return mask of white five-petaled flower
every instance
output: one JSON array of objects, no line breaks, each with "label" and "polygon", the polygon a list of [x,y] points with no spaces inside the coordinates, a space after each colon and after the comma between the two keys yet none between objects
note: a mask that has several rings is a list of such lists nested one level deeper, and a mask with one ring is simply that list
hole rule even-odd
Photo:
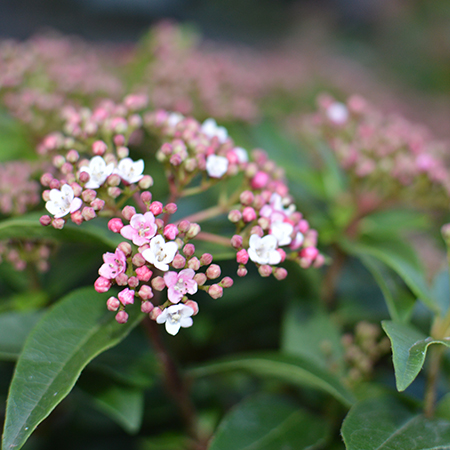
[{"label": "white five-petaled flower", "polygon": [[144,163],[145,162],[141,159],[135,162],[130,158],[127,157],[120,160],[117,167],[114,172],[120,176],[123,180],[131,184],[137,182],[143,178]]},{"label": "white five-petaled flower", "polygon": [[194,314],[194,310],[190,307],[183,304],[179,304],[177,305],[173,305],[166,308],[164,310],[157,318],[156,320],[158,324],[165,323],[165,327],[167,332],[172,335],[176,335],[181,327],[186,328],[192,326],[193,322],[192,315]]},{"label": "white five-petaled flower", "polygon": [[229,163],[227,158],[222,156],[214,155],[214,154],[208,156],[206,160],[206,170],[208,174],[211,178],[220,178],[227,172]]},{"label": "white five-petaled flower", "polygon": [[50,200],[46,202],[45,208],[52,214],[53,214],[55,218],[60,218],[68,214],[76,211],[80,208],[82,204],[82,200],[76,196],[74,199],[74,193],[72,187],[66,184],[61,187],[61,190],[55,189],[51,189],[49,196]]},{"label": "white five-petaled flower", "polygon": [[87,172],[89,175],[89,179],[85,186],[87,188],[92,189],[96,189],[100,187],[105,181],[107,177],[113,173],[114,167],[114,162],[107,165],[105,161],[102,156],[94,156],[89,162],[89,166],[83,166],[80,168],[80,172]]},{"label": "white five-petaled flower", "polygon": [[216,121],[211,118],[207,118],[201,126],[201,130],[204,134],[210,138],[217,137],[220,143],[224,143],[228,137],[228,133],[226,128],[217,125]]},{"label": "white five-petaled flower", "polygon": [[254,233],[250,238],[249,243],[248,255],[253,262],[260,264],[266,264],[275,265],[281,262],[281,254],[277,250],[277,240],[275,236],[271,235],[267,235],[262,238]]},{"label": "white five-petaled flower", "polygon": [[348,120],[349,114],[348,110],[345,104],[338,102],[334,102],[327,108],[326,113],[329,120],[334,123],[338,125],[342,125]]},{"label": "white five-petaled flower", "polygon": [[143,257],[150,263],[160,270],[165,271],[169,270],[168,263],[172,262],[178,249],[178,247],[176,243],[172,241],[166,243],[164,238],[160,235],[153,237],[150,241],[150,247],[142,252]]},{"label": "white five-petaled flower", "polygon": [[271,224],[270,230],[270,234],[276,238],[279,246],[283,246],[288,245],[292,242],[292,235],[294,228],[292,224],[286,222],[276,221]]}]

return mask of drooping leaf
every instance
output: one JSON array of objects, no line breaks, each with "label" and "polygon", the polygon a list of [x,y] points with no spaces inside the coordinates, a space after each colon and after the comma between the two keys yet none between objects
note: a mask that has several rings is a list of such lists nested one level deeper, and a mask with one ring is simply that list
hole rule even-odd
[{"label": "drooping leaf", "polygon": [[84,288],[73,292],[61,300],[44,315],[27,338],[24,348],[19,358],[9,392],[3,438],[3,450],[20,449],[33,431],[69,393],[83,369],[95,356],[120,342],[143,317],[138,308],[130,308],[130,316],[127,324],[119,325],[113,315],[105,309],[105,302],[108,295],[97,294],[93,288]]},{"label": "drooping leaf", "polygon": [[257,376],[278,379],[287,383],[302,387],[306,386],[315,388],[332,395],[345,405],[351,405],[354,401],[353,395],[342,385],[338,379],[313,362],[299,356],[285,355],[274,352],[250,354],[221,360],[203,365],[190,370],[189,375],[196,377],[201,377],[231,371],[245,371]]},{"label": "drooping leaf", "polygon": [[22,349],[28,335],[41,317],[43,312],[31,311],[33,312],[7,312],[0,315],[0,359],[5,360],[13,360],[17,359]]},{"label": "drooping leaf", "polygon": [[450,449],[450,422],[441,418],[428,419],[421,414],[411,409],[394,397],[382,397],[369,399],[356,403],[350,410],[343,424],[341,431],[347,450],[446,450]]},{"label": "drooping leaf", "polygon": [[401,391],[405,390],[415,379],[422,368],[424,363],[428,347],[433,344],[440,344],[450,348],[450,339],[436,340],[426,336],[410,326],[390,321],[383,321],[382,326],[391,341],[397,390]]},{"label": "drooping leaf", "polygon": [[326,370],[330,370],[338,373],[342,368],[344,350],[341,344],[341,334],[337,326],[332,320],[330,316],[318,310],[312,312],[307,310],[299,305],[293,303],[287,310],[284,317],[281,341],[281,350],[286,353],[303,357],[312,361],[319,366]]},{"label": "drooping leaf", "polygon": [[321,419],[301,409],[296,405],[280,397],[264,395],[260,395],[245,400],[230,411],[221,422],[207,450],[248,450],[311,449],[316,446],[321,445],[326,441],[329,430],[328,424]]}]

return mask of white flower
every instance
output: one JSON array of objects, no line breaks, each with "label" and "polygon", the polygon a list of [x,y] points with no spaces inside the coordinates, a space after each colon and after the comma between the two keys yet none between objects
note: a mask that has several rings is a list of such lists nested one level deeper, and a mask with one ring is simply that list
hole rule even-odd
[{"label": "white flower", "polygon": [[204,134],[210,138],[217,137],[220,143],[224,143],[227,139],[228,135],[226,128],[217,125],[216,121],[211,118],[205,120],[201,126],[201,130]]},{"label": "white flower", "polygon": [[177,112],[173,112],[168,115],[167,122],[170,126],[174,127],[180,122],[184,119],[184,116],[181,114]]},{"label": "white flower", "polygon": [[235,147],[233,150],[233,151],[236,155],[238,159],[239,163],[247,163],[249,158],[248,159],[248,154],[246,150],[244,148],[240,147]]},{"label": "white flower", "polygon": [[250,237],[249,244],[248,255],[253,262],[260,264],[268,264],[273,265],[277,264],[281,262],[281,257],[280,253],[276,250],[277,246],[277,240],[275,236],[271,235],[267,235],[262,238],[255,234]]},{"label": "white flower", "polygon": [[163,271],[167,271],[169,268],[168,263],[172,262],[178,249],[177,243],[171,241],[171,242],[166,243],[164,239],[160,234],[150,240],[150,247],[142,252],[143,257],[157,268]]},{"label": "white flower", "polygon": [[172,335],[176,335],[181,327],[186,328],[192,326],[193,322],[191,317],[194,313],[194,310],[190,307],[183,304],[173,305],[164,309],[164,311],[157,317],[156,322],[159,324],[165,323],[165,327],[167,332]]},{"label": "white flower", "polygon": [[130,158],[124,158],[118,163],[118,167],[113,171],[120,176],[123,180],[129,183],[135,183],[142,179],[144,175],[143,176],[144,165],[144,161],[141,159],[135,162]]},{"label": "white flower", "polygon": [[346,105],[342,103],[338,102],[334,102],[327,108],[326,113],[329,120],[334,123],[338,125],[343,125],[348,119],[349,114]]},{"label": "white flower", "polygon": [[64,216],[69,213],[72,213],[76,211],[80,208],[82,204],[82,200],[76,196],[74,199],[74,193],[72,187],[66,184],[62,186],[61,190],[56,189],[52,189],[49,194],[50,200],[46,202],[45,208],[52,214],[53,214],[55,218],[60,218]]},{"label": "white flower", "polygon": [[107,177],[113,173],[114,167],[114,163],[106,164],[105,160],[100,156],[94,156],[90,161],[88,166],[83,166],[80,168],[80,172],[87,172],[90,176],[89,180],[85,185],[86,188],[92,189],[96,189],[100,187],[105,181]]},{"label": "white flower", "polygon": [[229,163],[227,158],[225,157],[212,154],[207,157],[206,162],[206,170],[209,176],[213,178],[220,178],[227,172]]},{"label": "white flower", "polygon": [[292,224],[285,222],[278,221],[271,224],[270,232],[272,236],[276,238],[279,246],[283,246],[288,245],[292,242],[291,236],[294,230],[294,228]]}]

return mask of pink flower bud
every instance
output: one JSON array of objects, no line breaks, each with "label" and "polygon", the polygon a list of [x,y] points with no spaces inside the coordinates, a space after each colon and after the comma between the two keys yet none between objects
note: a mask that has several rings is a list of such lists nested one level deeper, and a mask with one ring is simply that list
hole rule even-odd
[{"label": "pink flower bud", "polygon": [[84,219],[82,214],[80,210],[78,210],[71,214],[71,221],[77,225],[81,225],[83,223]]},{"label": "pink flower bud", "polygon": [[107,301],[107,309],[110,311],[117,311],[120,305],[120,303],[118,299],[114,297],[110,297]]},{"label": "pink flower bud", "polygon": [[252,235],[255,234],[259,236],[259,237],[263,237],[264,233],[261,227],[259,226],[254,226],[253,228],[252,226],[251,233]]},{"label": "pink flower bud", "polygon": [[[121,134],[117,134],[113,139],[115,145],[117,146],[121,146],[125,144],[125,137]],[[125,126],[125,128],[127,127],[126,122],[123,118],[118,118],[122,120],[122,127]],[[120,125],[116,128],[116,132],[118,132],[120,133],[119,129],[121,128]]]},{"label": "pink flower bud", "polygon": [[247,264],[249,257],[248,253],[247,253],[246,249],[242,249],[236,253],[236,261],[240,264]]},{"label": "pink flower bud", "polygon": [[286,258],[286,253],[283,249],[279,248],[277,250],[278,252],[281,256],[281,261],[279,262],[284,262]]},{"label": "pink flower bud", "polygon": [[260,217],[258,220],[258,225],[264,230],[268,230],[270,227],[270,221],[268,218],[264,217]]},{"label": "pink flower bud", "polygon": [[214,299],[217,299],[222,297],[223,295],[223,288],[217,284],[214,284],[210,286],[208,290],[208,294]]},{"label": "pink flower bud", "polygon": [[257,217],[256,211],[255,211],[253,207],[248,206],[246,207],[245,207],[242,213],[242,215],[244,222],[248,223],[256,219]]},{"label": "pink flower bud", "polygon": [[136,271],[137,279],[144,282],[148,282],[150,280],[153,273],[147,266],[143,265],[143,266],[136,268],[135,273]]},{"label": "pink flower bud", "polygon": [[133,265],[137,267],[140,267],[145,265],[146,261],[142,255],[141,253],[138,253],[133,256],[132,261]]},{"label": "pink flower bud", "polygon": [[128,315],[125,310],[124,312],[123,310],[117,313],[115,317],[116,321],[120,324],[125,324],[128,320]]},{"label": "pink flower bud", "polygon": [[118,297],[121,303],[125,306],[129,304],[133,304],[134,302],[134,291],[127,288],[118,293]]},{"label": "pink flower bud", "polygon": [[188,158],[185,160],[184,167],[187,172],[193,172],[197,167],[197,162],[195,158]]},{"label": "pink flower bud", "polygon": [[92,150],[95,155],[97,155],[101,156],[106,152],[107,148],[107,147],[106,143],[100,140],[96,141],[92,144]]},{"label": "pink flower bud", "polygon": [[51,225],[56,229],[63,229],[65,222],[63,218],[62,218],[53,219],[53,220]]},{"label": "pink flower bud", "polygon": [[318,268],[323,266],[325,263],[325,257],[321,254],[319,253],[315,259],[313,265],[314,268]]},{"label": "pink flower bud", "polygon": [[139,180],[138,185],[140,189],[148,189],[153,186],[154,182],[153,178],[149,175],[145,175]]},{"label": "pink flower bud", "polygon": [[56,179],[52,179],[50,183],[49,184],[50,189],[59,189],[60,187],[60,181]]},{"label": "pink flower bud", "polygon": [[182,269],[184,268],[186,264],[186,260],[182,255],[178,254],[173,258],[172,264],[173,268],[178,269]]},{"label": "pink flower bud", "polygon": [[151,287],[147,285],[142,285],[138,293],[139,297],[144,300],[148,300],[152,298],[153,298],[154,295]]},{"label": "pink flower bud", "polygon": [[164,212],[168,214],[174,214],[177,210],[177,205],[174,203],[168,203],[164,208]]},{"label": "pink flower bud", "polygon": [[142,202],[146,203],[150,203],[152,199],[152,195],[149,191],[145,191],[140,194],[140,199],[141,197]]},{"label": "pink flower bud", "polygon": [[111,285],[111,284],[110,280],[100,276],[95,282],[94,285],[95,290],[100,293],[102,293],[106,292],[110,289]]},{"label": "pink flower bud", "polygon": [[196,275],[195,273],[193,280],[200,286],[204,285],[204,284],[207,280],[207,278],[205,274],[203,273],[197,273]]},{"label": "pink flower bud", "polygon": [[206,270],[206,274],[209,280],[210,279],[215,279],[219,277],[221,273],[221,267],[215,264],[213,264]]},{"label": "pink flower bud", "polygon": [[89,181],[90,177],[89,173],[83,171],[79,173],[78,178],[81,183],[87,183]]},{"label": "pink flower bud", "polygon": [[137,287],[139,284],[139,280],[138,278],[134,276],[130,276],[128,279],[128,286],[133,289]]},{"label": "pink flower bud", "polygon": [[191,223],[189,228],[186,234],[186,238],[187,236],[189,239],[193,239],[195,237],[200,233],[201,229],[200,225],[196,223]]},{"label": "pink flower bud", "polygon": [[59,169],[62,167],[65,162],[65,158],[61,155],[57,155],[53,158],[52,162],[55,167]]},{"label": "pink flower bud", "polygon": [[123,146],[119,146],[117,149],[117,155],[119,159],[121,159],[125,158],[129,156],[129,150],[127,147]]},{"label": "pink flower bud", "polygon": [[122,214],[125,219],[129,221],[130,221],[132,217],[136,214],[136,211],[134,207],[127,205],[122,210]]},{"label": "pink flower bud", "polygon": [[77,162],[79,158],[79,154],[76,150],[72,149],[71,151],[70,149],[66,156],[66,160],[70,163],[72,163],[72,164]]},{"label": "pink flower bud", "polygon": [[209,265],[211,264],[213,260],[213,256],[212,255],[208,253],[205,253],[201,256],[200,261],[201,266]]},{"label": "pink flower bud", "polygon": [[131,247],[130,243],[126,242],[121,242],[118,246],[117,248],[119,249],[127,256],[131,255],[132,251],[132,247]]},{"label": "pink flower bud", "polygon": [[88,221],[94,219],[96,216],[95,210],[91,207],[84,207],[81,214],[85,221]]},{"label": "pink flower bud", "polygon": [[251,185],[253,189],[263,189],[268,183],[270,179],[269,175],[266,172],[260,171],[255,174],[255,175],[251,181]]},{"label": "pink flower bud", "polygon": [[41,224],[41,225],[45,226],[49,226],[50,225],[52,221],[51,217],[47,215],[42,215],[39,220]]},{"label": "pink flower bud", "polygon": [[92,208],[96,211],[98,211],[102,210],[105,204],[105,201],[101,199],[97,198],[96,197],[90,204]]},{"label": "pink flower bud", "polygon": [[174,240],[178,234],[178,229],[176,225],[174,224],[168,224],[164,229],[164,236],[169,240]]},{"label": "pink flower bud", "polygon": [[232,278],[227,276],[228,277],[224,277],[219,284],[224,288],[228,288],[232,286],[234,283],[233,279]]},{"label": "pink flower bud", "polygon": [[117,174],[112,174],[108,176],[106,180],[106,184],[107,186],[116,187],[120,185],[121,181],[121,179],[119,175]]},{"label": "pink flower bud", "polygon": [[243,241],[243,240],[242,236],[238,235],[234,235],[231,239],[231,244],[233,247],[237,249],[242,247]]},{"label": "pink flower bud", "polygon": [[288,273],[286,269],[285,268],[277,267],[278,268],[274,268],[273,272],[274,276],[277,280],[282,280],[286,278]]},{"label": "pink flower bud", "polygon": [[196,257],[194,257],[190,259],[187,264],[188,268],[192,269],[195,271],[199,270],[200,266],[200,262],[198,258]]},{"label": "pink flower bud", "polygon": [[299,256],[302,258],[306,258],[312,261],[316,258],[319,253],[318,249],[314,247],[306,247],[301,250]]},{"label": "pink flower bud", "polygon": [[115,233],[119,233],[121,229],[122,229],[124,225],[121,219],[119,218],[112,218],[114,219],[110,219],[108,223],[108,229],[111,231]]},{"label": "pink flower bud", "polygon": [[128,283],[128,276],[124,273],[120,273],[120,274],[116,276],[115,281],[117,285],[122,286],[126,286]]},{"label": "pink flower bud", "polygon": [[195,252],[195,248],[194,244],[188,243],[190,244],[186,244],[183,249],[183,253],[188,257],[191,257]]},{"label": "pink flower bud", "polygon": [[193,315],[194,316],[198,314],[199,308],[197,302],[196,302],[192,300],[189,300],[185,302],[185,305],[193,309],[194,312]]},{"label": "pink flower bud", "polygon": [[169,159],[170,164],[174,165],[172,166],[177,166],[181,164],[182,162],[182,158],[180,154],[172,154]]},{"label": "pink flower bud", "polygon": [[85,203],[90,203],[96,198],[97,194],[95,190],[90,189],[86,189],[81,193],[81,197]]},{"label": "pink flower bud", "polygon": [[298,231],[304,234],[309,230],[309,223],[305,220],[303,219],[299,221],[298,226]]},{"label": "pink flower bud", "polygon": [[243,191],[240,195],[240,200],[241,204],[245,206],[249,206],[253,203],[254,199],[254,195],[251,191],[247,190],[245,191]]},{"label": "pink flower bud", "polygon": [[107,192],[108,196],[114,199],[120,196],[122,192],[122,190],[118,187],[108,187]]},{"label": "pink flower bud", "polygon": [[40,180],[41,184],[45,187],[48,187],[50,183],[53,179],[53,175],[49,173],[45,173],[41,176]]},{"label": "pink flower bud", "polygon": [[156,276],[158,277],[153,278],[151,282],[152,288],[158,291],[162,291],[166,286],[164,279],[160,276]]},{"label": "pink flower bud", "polygon": [[240,211],[238,210],[231,210],[228,215],[228,220],[233,223],[236,223],[240,221],[242,217],[242,215]]},{"label": "pink flower bud", "polygon": [[145,301],[141,303],[141,312],[148,314],[154,309],[154,305],[149,301]]},{"label": "pink flower bud", "polygon": [[267,277],[271,275],[272,273],[272,267],[269,265],[264,264],[266,265],[261,265],[258,269],[259,274],[263,277]]},{"label": "pink flower bud", "polygon": [[161,202],[155,201],[150,205],[150,206],[149,210],[156,216],[162,213],[163,209],[163,206]]},{"label": "pink flower bud", "polygon": [[182,220],[178,225],[178,230],[179,228],[180,233],[186,233],[188,230],[190,226],[190,222],[186,220]]},{"label": "pink flower bud", "polygon": [[157,317],[162,314],[162,310],[158,307],[156,307],[150,312],[149,316],[151,320],[155,320],[156,322]]},{"label": "pink flower bud", "polygon": [[245,267],[239,267],[237,271],[237,275],[240,277],[243,277],[247,275],[248,271]]},{"label": "pink flower bud", "polygon": [[60,170],[64,175],[70,174],[73,170],[73,165],[68,162],[67,162],[63,164]]}]

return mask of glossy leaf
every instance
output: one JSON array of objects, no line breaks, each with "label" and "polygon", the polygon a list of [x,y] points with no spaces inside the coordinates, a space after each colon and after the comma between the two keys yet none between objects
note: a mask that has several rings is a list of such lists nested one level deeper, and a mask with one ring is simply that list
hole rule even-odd
[{"label": "glossy leaf", "polygon": [[68,295],[48,311],[38,323],[27,339],[23,350],[18,361],[10,389],[8,400],[3,438],[3,450],[19,449],[35,429],[67,395],[74,385],[84,367],[97,355],[120,342],[143,317],[138,308],[130,309],[130,320],[124,325],[120,325],[115,321],[114,314],[106,310],[105,303],[108,295],[97,294],[93,288],[83,288]]},{"label": "glossy leaf", "polygon": [[444,450],[450,448],[450,422],[441,418],[426,419],[423,415],[412,410],[395,398],[391,397],[382,397],[362,401],[357,403],[352,407],[344,421],[341,431],[347,450]]},{"label": "glossy leaf", "polygon": [[414,380],[422,368],[424,363],[428,347],[433,344],[441,344],[450,347],[450,338],[442,340],[436,340],[426,336],[410,326],[389,321],[383,321],[382,326],[391,341],[397,390],[401,391],[405,390]]},{"label": "glossy leaf", "polygon": [[248,399],[239,404],[228,413],[220,424],[207,450],[249,450],[310,449],[325,442],[329,431],[327,423],[303,410],[296,405],[280,397],[263,395]]},{"label": "glossy leaf", "polygon": [[299,356],[285,355],[274,352],[270,353],[263,353],[251,354],[233,358],[229,358],[210,363],[190,370],[189,372],[191,376],[200,377],[232,371],[245,371],[257,376],[275,378],[297,386],[306,386],[318,389],[331,395],[341,402],[346,405],[351,405],[354,401],[353,395],[342,385],[338,379],[313,362]]},{"label": "glossy leaf", "polygon": [[18,358],[27,337],[30,332],[42,316],[41,312],[32,311],[34,312],[7,312],[0,315],[0,359],[5,360],[14,360]]}]

